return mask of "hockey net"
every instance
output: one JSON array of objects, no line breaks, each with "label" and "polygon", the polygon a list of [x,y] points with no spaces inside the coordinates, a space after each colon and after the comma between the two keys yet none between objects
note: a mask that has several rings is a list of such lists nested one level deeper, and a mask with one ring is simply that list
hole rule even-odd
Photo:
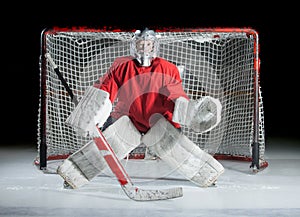
[{"label": "hockey net", "polygon": [[[265,151],[264,120],[263,104],[259,79],[259,51],[258,34],[255,30],[247,28],[214,28],[210,29],[155,29],[159,36],[160,46],[160,56],[176,64],[180,70],[184,88],[190,98],[195,99],[207,95],[217,98],[222,102],[222,120],[217,127],[206,133],[196,133],[184,127],[183,132],[196,144],[202,149],[212,154],[218,159],[234,159],[246,161],[252,161],[251,167],[257,169],[268,166],[264,155]],[[65,158],[87,143],[89,139],[76,135],[72,128],[66,125],[65,121],[74,108],[74,104],[65,88],[45,57],[46,52],[50,54],[79,101],[86,88],[94,84],[96,80],[106,72],[116,57],[129,55],[130,49],[130,41],[135,30],[118,30],[75,28],[53,28],[44,30],[41,35],[40,78],[40,92],[37,140],[38,154],[37,162],[41,169],[46,167],[47,161]],[[129,158],[144,158],[145,147],[141,146],[132,151]]]}]

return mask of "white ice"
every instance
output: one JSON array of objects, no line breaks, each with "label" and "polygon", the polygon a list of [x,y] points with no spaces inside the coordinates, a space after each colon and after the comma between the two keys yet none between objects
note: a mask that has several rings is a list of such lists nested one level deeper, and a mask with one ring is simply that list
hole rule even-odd
[{"label": "white ice", "polygon": [[[122,161],[128,173],[132,178],[132,182],[138,187],[145,189],[155,189],[176,187],[183,186],[183,197],[169,200],[140,202],[134,201],[128,198],[121,189],[116,179],[107,171],[102,175],[92,180],[88,185],[76,190],[64,189],[62,185],[63,181],[59,175],[47,173],[40,170],[33,162],[37,154],[36,148],[29,146],[1,146],[0,151],[0,216],[36,216],[40,217],[51,216],[59,217],[70,216],[74,217],[78,216],[133,217],[162,217],[217,216],[255,216],[259,217],[278,216],[300,216],[300,142],[296,140],[286,140],[273,138],[266,141],[266,159],[269,164],[267,168],[255,174],[250,168],[250,162],[246,162],[222,160],[221,162],[225,168],[225,172],[219,179],[215,187],[203,188],[198,187],[170,169],[161,161],[126,160]],[[48,163],[49,172],[55,168],[59,162]]]}]

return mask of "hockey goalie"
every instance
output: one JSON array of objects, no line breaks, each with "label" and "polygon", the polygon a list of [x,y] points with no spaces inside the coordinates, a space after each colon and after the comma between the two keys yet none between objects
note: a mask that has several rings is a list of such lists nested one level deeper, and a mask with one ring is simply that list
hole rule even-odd
[{"label": "hockey goalie", "polygon": [[[147,148],[147,152],[155,155],[168,164],[171,168],[175,169],[187,179],[201,187],[207,187],[213,185],[218,178],[224,171],[223,166],[211,155],[202,150],[187,137],[181,130],[181,126],[185,126],[196,132],[203,133],[209,131],[218,125],[221,119],[221,104],[219,100],[208,96],[204,96],[196,100],[189,99],[183,88],[179,70],[177,66],[159,56],[159,38],[155,32],[146,28],[142,31],[138,30],[133,34],[130,47],[130,56],[116,58],[108,72],[87,89],[77,106],[67,119],[65,123],[72,127],[80,135],[93,138],[96,127],[101,129],[105,138],[115,153],[118,159],[123,159],[134,149],[143,143]],[[107,166],[103,156],[92,139],[88,143],[71,155],[58,167],[57,171],[64,180],[65,185],[74,188],[78,188],[86,184],[103,171]]]}]

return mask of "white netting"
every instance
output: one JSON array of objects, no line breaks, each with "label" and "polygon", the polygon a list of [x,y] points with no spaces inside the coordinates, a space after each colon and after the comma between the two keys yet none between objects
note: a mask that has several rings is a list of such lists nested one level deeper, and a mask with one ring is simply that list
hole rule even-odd
[{"label": "white netting", "polygon": [[[183,85],[190,98],[196,99],[204,95],[208,95],[220,99],[223,108],[221,123],[211,131],[203,134],[198,134],[183,128],[185,134],[193,141],[203,149],[213,154],[240,156],[251,158],[252,152],[251,145],[254,141],[254,131],[259,133],[260,158],[264,160],[264,152],[265,146],[264,133],[263,105],[260,90],[255,83],[258,78],[257,61],[257,43],[258,38],[255,32],[251,30],[214,31],[197,29],[197,31],[188,30],[176,31],[159,31],[160,39],[160,56],[183,68],[182,75]],[[133,32],[93,31],[84,30],[80,31],[53,30],[43,33],[42,44],[41,81],[45,81],[41,88],[41,101],[39,109],[38,130],[38,150],[43,140],[46,144],[48,157],[66,155],[72,153],[88,141],[87,139],[76,135],[72,129],[64,124],[66,119],[74,107],[69,95],[51,66],[43,57],[46,52],[50,54],[79,101],[86,88],[92,84],[107,71],[116,57],[130,55],[130,42]],[[258,124],[255,120],[256,115],[260,115]],[[138,154],[142,149],[133,151]],[[44,126],[43,132],[39,129]],[[259,99],[254,98],[258,95]]]}]

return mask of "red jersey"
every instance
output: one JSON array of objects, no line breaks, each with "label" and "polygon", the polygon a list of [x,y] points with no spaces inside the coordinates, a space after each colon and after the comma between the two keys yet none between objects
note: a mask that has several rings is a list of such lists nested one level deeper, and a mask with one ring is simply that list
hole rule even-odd
[{"label": "red jersey", "polygon": [[139,65],[133,57],[120,57],[115,60],[108,72],[105,76],[100,78],[98,82],[93,85],[109,93],[111,102],[116,102],[114,109],[110,115],[114,118],[118,118],[121,116],[125,115],[129,116],[136,128],[142,133],[146,133],[153,124],[155,124],[159,117],[164,116],[172,124],[177,128],[181,127],[178,123],[172,122],[172,115],[174,108],[174,100],[181,96],[187,98],[188,98],[182,86],[182,83],[178,69],[175,65],[162,58],[156,58],[152,60],[151,66],[145,67]]}]

